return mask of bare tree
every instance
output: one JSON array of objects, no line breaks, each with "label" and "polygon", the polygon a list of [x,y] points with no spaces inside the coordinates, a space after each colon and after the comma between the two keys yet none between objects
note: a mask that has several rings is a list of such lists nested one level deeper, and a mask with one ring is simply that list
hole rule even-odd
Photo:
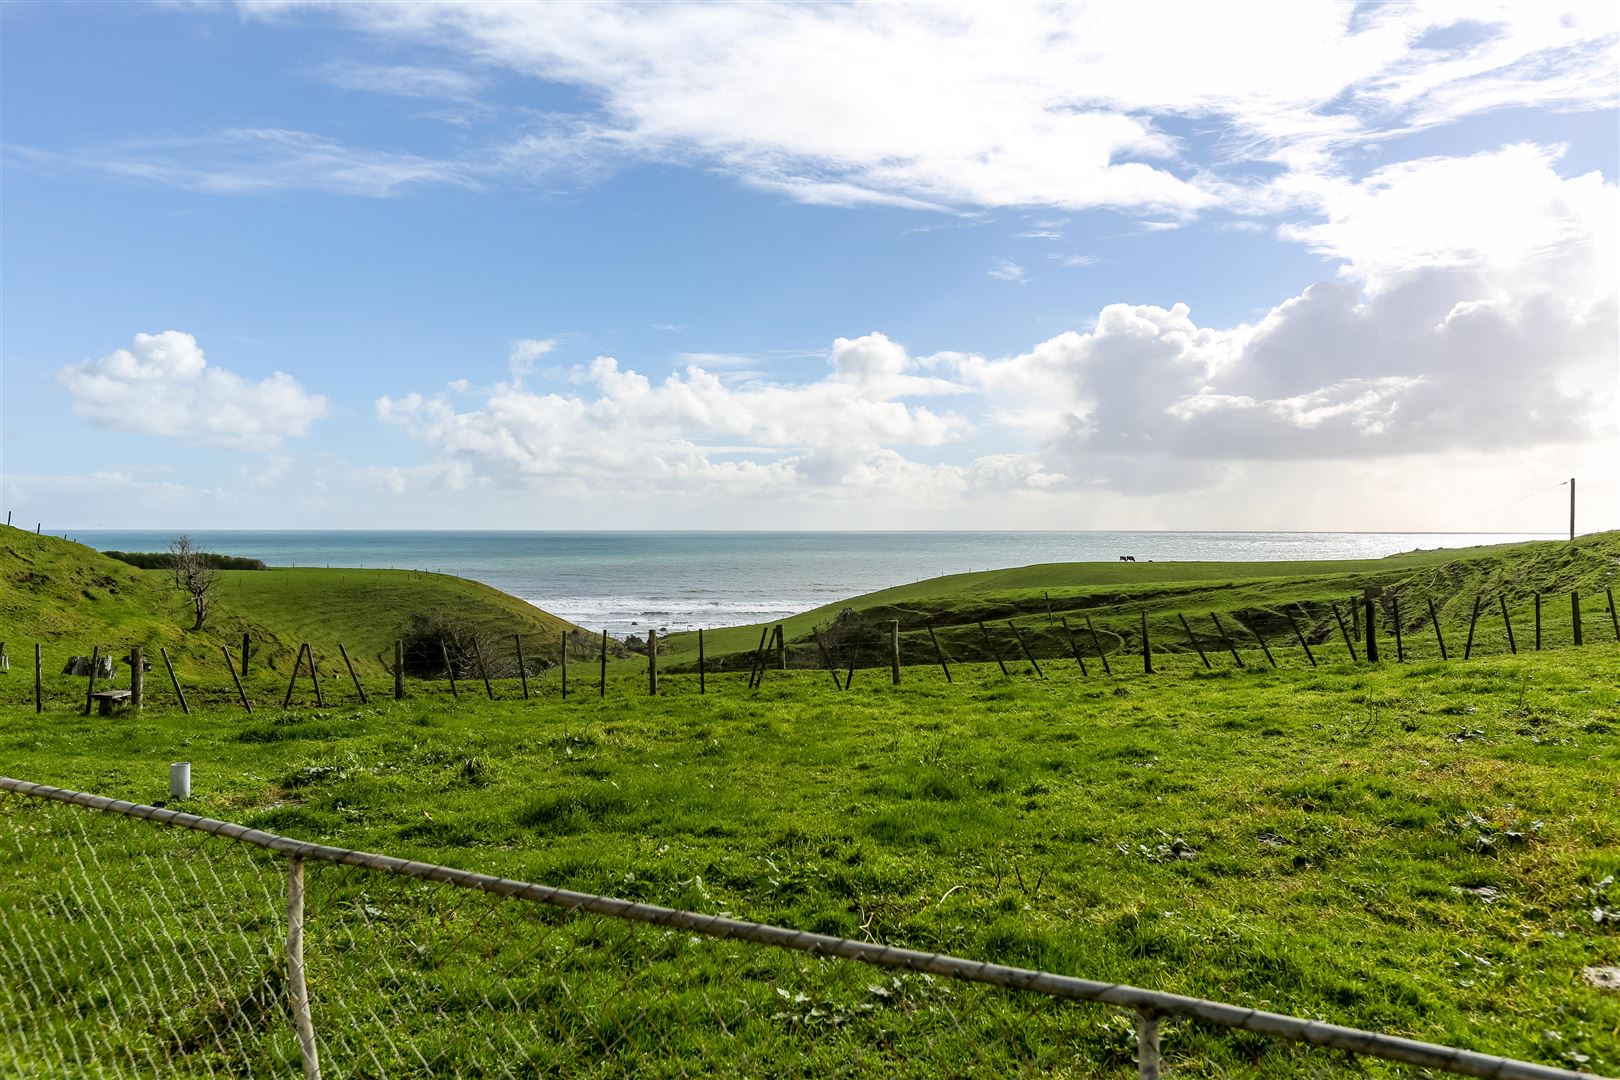
[{"label": "bare tree", "polygon": [[176,587],[189,596],[195,613],[194,631],[202,629],[211,606],[211,602],[218,578],[218,572],[208,554],[195,547],[187,535],[183,534],[171,540],[168,548],[171,560],[171,569]]}]

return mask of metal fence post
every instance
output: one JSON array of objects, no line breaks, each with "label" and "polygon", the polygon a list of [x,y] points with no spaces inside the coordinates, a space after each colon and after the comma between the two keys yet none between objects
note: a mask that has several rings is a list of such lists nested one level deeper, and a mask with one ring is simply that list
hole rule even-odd
[{"label": "metal fence post", "polygon": [[1158,1013],[1150,1008],[1143,1008],[1138,1010],[1136,1023],[1138,1047],[1139,1080],[1161,1080],[1160,1057],[1160,1022]]},{"label": "metal fence post", "polygon": [[289,986],[294,1025],[300,1048],[300,1053],[305,1080],[319,1080],[321,1074],[308,997],[303,957],[304,893],[304,859],[298,855],[290,855],[288,873],[287,953]]}]

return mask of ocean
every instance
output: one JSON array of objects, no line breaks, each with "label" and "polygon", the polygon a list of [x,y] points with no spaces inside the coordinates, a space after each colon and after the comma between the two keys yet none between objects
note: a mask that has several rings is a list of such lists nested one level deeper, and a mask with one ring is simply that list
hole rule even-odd
[{"label": "ocean", "polygon": [[[1549,538],[1540,534],[1161,532],[705,532],[195,531],[190,539],[206,550],[263,560],[273,566],[407,568],[454,574],[487,583],[578,624],[619,636],[655,629],[683,630],[771,620],[868,591],[940,575],[1058,561],[1112,561],[1125,554],[1139,560],[1206,560],[1245,561],[1370,558],[1422,548],[1453,547]],[[172,532],[70,531],[71,538],[101,550],[164,551]]]}]

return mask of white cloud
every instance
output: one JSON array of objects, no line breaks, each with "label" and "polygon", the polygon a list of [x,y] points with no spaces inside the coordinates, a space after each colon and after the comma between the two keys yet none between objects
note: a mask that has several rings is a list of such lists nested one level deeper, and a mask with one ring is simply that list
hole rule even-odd
[{"label": "white cloud", "polygon": [[1007,259],[996,259],[987,274],[993,278],[1003,281],[1021,284],[1027,283],[1026,268]]},{"label": "white cloud", "polygon": [[346,89],[408,97],[462,101],[474,99],[484,86],[484,80],[476,75],[450,68],[409,65],[377,65],[353,63],[334,63],[323,70],[324,77],[334,85]]},{"label": "white cloud", "polygon": [[[674,161],[714,169],[806,202],[841,205],[1115,207],[1172,224],[1213,205],[1286,206],[1300,194],[1287,185],[1222,175],[1227,161],[1267,160],[1305,178],[1335,174],[1335,157],[1348,147],[1508,105],[1585,110],[1613,106],[1620,29],[1611,5],[1418,2],[1369,6],[1323,0],[1268,3],[937,6],[911,5],[513,5],[425,2],[408,5],[335,5],[322,10],[385,39],[443,52],[451,62],[427,68],[357,68],[368,79],[401,87],[453,87],[469,65],[577,88],[599,105],[553,122],[550,134],[510,139],[501,167],[551,170],[559,158]],[[1161,120],[1194,120],[1219,134],[1213,157],[1194,166]],[[243,4],[264,18],[286,18],[288,4]]]},{"label": "white cloud", "polygon": [[294,378],[280,371],[255,383],[208,363],[194,336],[176,330],[153,334],[137,333],[130,347],[118,349],[104,357],[67,366],[56,373],[57,384],[70,396],[75,412],[97,426],[118,431],[166,436],[199,445],[255,450],[277,450],[286,438],[305,435],[314,421],[325,415],[329,405],[324,397],[307,392]]},{"label": "white cloud", "polygon": [[508,366],[512,379],[519,382],[533,371],[537,363],[555,349],[557,343],[555,339],[521,339],[513,342],[509,351]]},{"label": "white cloud", "polygon": [[1056,261],[1061,266],[1067,268],[1074,268],[1098,264],[1101,260],[1098,256],[1075,253],[1073,254],[1053,254],[1048,257]]},{"label": "white cloud", "polygon": [[58,152],[15,146],[11,151],[16,159],[44,170],[71,169],[218,195],[263,195],[292,189],[383,198],[417,185],[446,185],[477,189],[487,169],[467,163],[435,159],[409,153],[352,147],[326,137],[301,131],[277,129],[230,129],[203,136],[129,139],[88,149]]}]

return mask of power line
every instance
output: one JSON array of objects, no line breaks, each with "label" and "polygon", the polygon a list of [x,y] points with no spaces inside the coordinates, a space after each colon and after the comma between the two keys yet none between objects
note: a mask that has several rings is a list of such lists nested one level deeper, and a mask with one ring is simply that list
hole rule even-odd
[{"label": "power line", "polygon": [[1570,482],[1566,480],[1549,486],[1539,488],[1526,494],[1497,505],[1483,509],[1453,520],[1435,531],[1443,532],[1450,531],[1451,527],[1457,524],[1468,521],[1483,515],[1515,505],[1536,497],[1543,496],[1549,492],[1565,486]]}]

